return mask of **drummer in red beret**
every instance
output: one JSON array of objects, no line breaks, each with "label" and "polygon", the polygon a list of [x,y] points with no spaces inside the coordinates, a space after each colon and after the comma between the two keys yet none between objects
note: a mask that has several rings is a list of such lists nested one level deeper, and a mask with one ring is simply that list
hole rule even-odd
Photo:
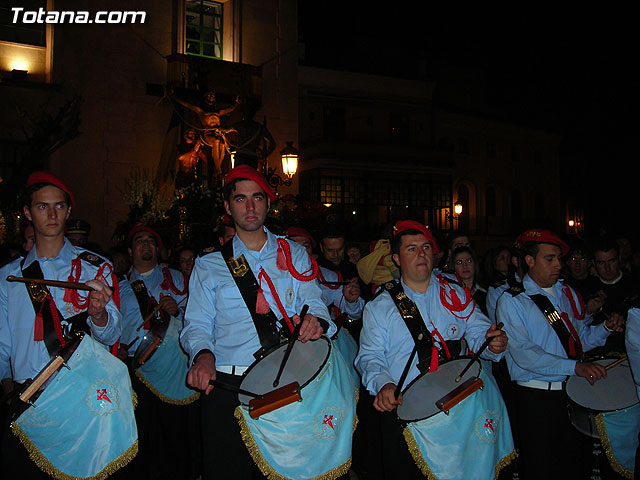
[{"label": "drummer in red beret", "polygon": [[520,456],[519,469],[524,478],[583,478],[578,468],[588,462],[582,461],[578,447],[581,442],[567,415],[567,400],[564,390],[564,382],[573,376],[582,377],[591,384],[601,380],[608,374],[599,363],[585,361],[584,353],[604,344],[611,332],[622,330],[621,320],[611,317],[604,324],[593,325],[580,296],[561,279],[562,257],[568,253],[569,247],[556,233],[544,229],[529,229],[517,237],[515,244],[524,272],[522,288],[510,288],[498,298],[496,313],[498,321],[503,322],[511,337],[505,359],[514,388],[514,399],[517,410],[528,414],[516,416],[515,429],[518,433]]},{"label": "drummer in red beret", "polygon": [[[18,384],[34,379],[69,340],[77,329],[89,331],[91,338],[107,347],[117,343],[121,330],[121,315],[118,308],[118,284],[111,265],[94,253],[72,244],[65,236],[66,222],[75,204],[73,193],[60,178],[49,172],[37,171],[28,176],[21,200],[23,214],[33,227],[35,239],[34,245],[24,256],[6,264],[0,270],[0,376],[4,390],[11,391]],[[13,434],[3,438],[0,469],[4,478],[39,478],[43,474],[29,458],[27,452]],[[8,277],[36,279],[86,285],[92,288],[89,293],[73,288],[43,288],[44,292],[32,288],[36,284],[19,282],[9,283]]]},{"label": "drummer in red beret", "polygon": [[[380,293],[365,305],[364,309],[359,351],[354,363],[362,378],[362,383],[374,398],[373,407],[381,413],[382,462],[386,478],[425,478],[417,467],[404,441],[397,408],[403,404],[403,388],[422,375],[437,370],[440,364],[468,353],[467,348],[488,360],[499,361],[504,354],[508,340],[506,334],[495,325],[478,309],[468,289],[434,270],[434,256],[439,250],[435,236],[425,225],[413,220],[403,220],[395,223],[391,244],[394,262],[399,266],[401,274],[400,280],[387,282]],[[447,460],[452,463],[462,463],[465,459],[460,455]]]},{"label": "drummer in red beret", "polygon": [[[236,234],[219,249],[199,256],[192,271],[189,296],[180,342],[192,361],[186,380],[188,385],[202,391],[202,428],[207,434],[203,446],[203,478],[252,478],[252,461],[243,442],[239,426],[234,414],[239,402],[237,394],[214,387],[213,380],[240,387],[243,375],[261,354],[278,344],[281,334],[294,331],[293,325],[300,325],[298,339],[303,342],[319,339],[324,332],[332,336],[337,329],[330,320],[316,280],[317,267],[303,248],[295,242],[275,235],[264,226],[270,206],[276,195],[263,175],[248,165],[239,165],[227,173],[224,180],[224,206],[235,227]],[[304,305],[308,305],[308,312],[299,318]]]}]

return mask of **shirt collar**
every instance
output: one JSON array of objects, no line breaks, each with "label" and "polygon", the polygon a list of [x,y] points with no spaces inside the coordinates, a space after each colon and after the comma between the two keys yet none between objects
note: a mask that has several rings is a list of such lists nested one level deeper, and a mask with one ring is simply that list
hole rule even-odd
[{"label": "shirt collar", "polygon": [[33,247],[29,252],[25,258],[23,266],[25,268],[32,264],[36,260],[50,261],[54,261],[60,259],[66,262],[67,261],[70,263],[75,257],[75,247],[70,243],[65,236],[63,245],[61,249],[55,257],[48,259],[44,257],[39,257],[38,258],[35,243]]},{"label": "shirt collar", "polygon": [[267,235],[267,239],[264,246],[262,247],[261,252],[256,252],[249,249],[239,237],[236,233],[232,240],[233,244],[233,248],[234,258],[237,258],[242,255],[247,253],[251,253],[254,255],[264,252],[272,251],[273,248],[276,248],[276,236],[269,231],[264,225],[263,230]]},{"label": "shirt collar", "polygon": [[[523,285],[526,293],[531,294],[540,293],[545,294],[546,292],[527,274],[526,274],[523,281]],[[556,297],[559,291],[562,287],[562,283],[558,279],[552,287]]]}]

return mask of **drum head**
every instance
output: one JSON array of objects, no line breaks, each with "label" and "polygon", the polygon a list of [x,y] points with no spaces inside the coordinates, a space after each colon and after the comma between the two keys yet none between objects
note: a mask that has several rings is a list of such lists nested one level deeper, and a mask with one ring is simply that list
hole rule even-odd
[{"label": "drum head", "polygon": [[[627,408],[639,402],[628,359],[607,371],[607,377],[597,381],[592,386],[585,378],[577,376],[571,376],[566,383],[566,393],[572,401],[585,408],[597,411],[612,411]],[[598,359],[595,362],[605,366],[614,362],[615,358]]]},{"label": "drum head", "polygon": [[479,376],[481,369],[481,364],[477,361],[470,367],[459,382],[455,382],[455,378],[459,375],[470,361],[470,357],[463,357],[440,364],[438,370],[432,373],[425,373],[416,378],[403,392],[403,404],[397,408],[397,414],[399,419],[406,422],[415,422],[432,416],[442,411],[435,405],[438,400],[456,388],[469,378]]},{"label": "drum head", "polygon": [[[134,365],[138,365],[138,362],[143,356],[151,346],[158,336],[151,331],[147,331],[141,340],[139,344],[133,357],[134,359]],[[154,352],[146,359],[148,360],[155,352]]]},{"label": "drum head", "polygon": [[[263,358],[253,363],[245,373],[240,388],[247,391],[259,394],[265,394],[295,381],[303,388],[317,376],[325,365],[329,357],[331,349],[330,341],[326,337],[322,337],[317,340],[304,343],[296,341],[279,380],[278,387],[274,387],[273,383],[276,377],[287,346],[286,342],[281,344]],[[248,405],[252,398],[239,393],[238,397],[241,404]]]}]

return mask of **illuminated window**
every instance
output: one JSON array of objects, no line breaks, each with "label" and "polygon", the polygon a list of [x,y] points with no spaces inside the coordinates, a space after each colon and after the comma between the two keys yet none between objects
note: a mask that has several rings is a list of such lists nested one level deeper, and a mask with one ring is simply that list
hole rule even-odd
[{"label": "illuminated window", "polygon": [[320,186],[320,199],[321,203],[342,203],[342,191],[341,180],[338,178],[322,178]]},{"label": "illuminated window", "polygon": [[222,3],[203,0],[186,0],[186,11],[185,15],[186,29],[186,54],[201,56],[212,58],[222,59],[223,17],[223,7]]},{"label": "illuminated window", "polygon": [[25,11],[38,11],[40,8],[45,9],[46,5],[46,1],[42,0],[24,0],[20,2],[8,2],[4,1],[0,2],[0,40],[23,44],[43,47],[46,46],[46,23],[23,23],[19,21],[16,23],[12,23],[15,13],[10,9],[19,3],[19,7],[24,9],[21,13]]}]

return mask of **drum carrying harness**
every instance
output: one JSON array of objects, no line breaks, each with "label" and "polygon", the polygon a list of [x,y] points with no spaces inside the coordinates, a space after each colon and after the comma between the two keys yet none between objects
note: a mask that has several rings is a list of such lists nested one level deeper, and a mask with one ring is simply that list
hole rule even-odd
[{"label": "drum carrying harness", "polygon": [[[31,283],[25,283],[26,287],[36,315],[34,333],[34,341],[43,341],[51,358],[55,357],[62,348],[66,346],[70,334],[77,331],[89,332],[86,322],[88,315],[86,310],[64,320],[70,325],[70,331],[64,331],[60,321],[64,318],[58,309],[47,287],[41,284]],[[27,268],[23,268],[24,264],[24,258],[21,263],[21,269],[25,278],[45,279],[38,261],[33,261]]]},{"label": "drum carrying harness", "polygon": [[[233,242],[229,241],[222,246],[221,251],[224,260],[231,274],[252,317],[262,348],[253,354],[256,359],[261,358],[266,351],[277,345],[281,342],[281,337],[277,327],[277,317],[270,308],[266,313],[259,313],[255,310],[260,286],[243,254],[237,258],[233,258]],[[289,329],[282,329],[285,332]]]},{"label": "drum carrying harness", "polygon": [[[433,334],[429,332],[419,310],[414,302],[407,297],[400,282],[388,282],[384,284],[385,290],[389,293],[395,304],[413,339],[417,349],[418,359],[418,368],[421,373],[437,370],[438,366],[439,360],[446,358],[451,358],[459,354],[461,349],[461,343],[459,340],[446,342],[440,335],[436,328]],[[438,350],[432,339],[433,335],[437,335],[442,345],[442,350]]]},{"label": "drum carrying harness", "polygon": [[576,331],[565,312],[559,314],[550,300],[544,295],[540,294],[528,295],[542,312],[557,335],[568,357],[568,358],[582,361],[583,355],[582,344]]}]

